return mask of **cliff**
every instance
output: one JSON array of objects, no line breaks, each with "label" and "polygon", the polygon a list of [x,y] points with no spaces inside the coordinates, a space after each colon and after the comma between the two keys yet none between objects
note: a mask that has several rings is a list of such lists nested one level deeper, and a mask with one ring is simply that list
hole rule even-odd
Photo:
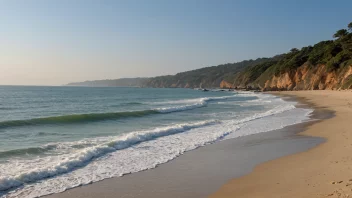
[{"label": "cliff", "polygon": [[350,65],[341,71],[336,71],[328,72],[326,66],[327,65],[320,65],[316,67],[311,68],[306,64],[298,68],[295,72],[291,74],[287,72],[277,77],[275,76],[265,82],[263,89],[266,90],[322,90],[327,89],[332,90],[343,89],[347,89],[351,88],[352,82],[352,68]]},{"label": "cliff", "polygon": [[277,76],[273,76],[269,79],[265,79],[262,84],[260,79],[253,82],[249,82],[246,84],[239,84],[228,82],[224,80],[220,83],[220,88],[241,88],[256,89],[260,89],[264,91],[274,91],[279,90],[283,91],[298,90],[322,90],[326,89],[330,90],[351,89],[352,87],[352,65],[347,66],[338,70],[332,71],[328,71],[327,66],[322,64],[312,67],[309,63],[305,63],[294,71],[284,73]]}]

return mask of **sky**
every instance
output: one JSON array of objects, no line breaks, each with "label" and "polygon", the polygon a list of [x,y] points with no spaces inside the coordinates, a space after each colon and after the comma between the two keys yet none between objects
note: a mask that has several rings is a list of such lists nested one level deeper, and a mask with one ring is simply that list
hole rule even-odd
[{"label": "sky", "polygon": [[286,52],[295,47],[299,48],[317,43],[322,40],[329,40],[338,29],[345,28],[352,19],[352,0],[255,0],[113,0],[109,1],[99,0],[1,0],[0,8],[0,85],[61,85],[71,82],[100,79],[112,79],[128,77],[149,77],[176,73],[203,67],[263,57],[267,57]]}]

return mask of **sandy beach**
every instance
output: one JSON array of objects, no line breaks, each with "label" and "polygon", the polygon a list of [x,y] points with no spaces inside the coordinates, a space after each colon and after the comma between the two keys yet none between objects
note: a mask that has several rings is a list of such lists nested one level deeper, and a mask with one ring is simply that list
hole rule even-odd
[{"label": "sandy beach", "polygon": [[282,96],[294,96],[313,104],[317,109],[328,109],[336,112],[334,117],[312,125],[300,135],[320,137],[326,138],[326,142],[307,151],[273,160],[259,165],[250,174],[230,181],[224,185],[215,193],[210,196],[210,198],[245,197],[257,198],[268,197],[301,197],[331,197],[346,198],[352,196],[352,159],[351,155],[352,151],[352,131],[351,127],[352,121],[352,91],[301,91],[297,92],[289,92],[273,93]]}]

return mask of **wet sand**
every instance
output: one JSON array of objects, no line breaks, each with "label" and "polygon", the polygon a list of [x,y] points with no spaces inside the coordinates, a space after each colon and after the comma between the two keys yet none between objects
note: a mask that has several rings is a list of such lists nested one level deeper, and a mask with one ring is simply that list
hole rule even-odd
[{"label": "wet sand", "polygon": [[[100,197],[112,198],[113,197],[125,198],[129,197],[142,198],[166,198],[203,198],[214,192],[227,182],[233,178],[240,177],[251,172],[255,166],[261,163],[295,153],[301,152],[314,147],[326,140],[322,138],[297,135],[297,133],[302,131],[314,122],[310,122],[287,127],[283,129],[232,139],[225,140],[214,144],[208,145],[186,153],[168,163],[159,165],[157,168],[128,175],[121,177],[103,180],[103,181],[69,190],[62,193],[46,196],[52,198],[60,198],[83,197],[87,198]],[[315,118],[323,118],[330,117],[331,113],[325,110],[319,111],[319,110],[314,113]],[[218,193],[215,197],[222,197]]]},{"label": "wet sand", "polygon": [[297,92],[290,92],[274,93],[283,96],[294,96],[307,101],[315,106],[319,110],[323,110],[327,109],[336,112],[334,117],[312,125],[307,128],[301,135],[307,136],[324,137],[327,141],[322,144],[307,151],[273,160],[259,165],[250,174],[230,181],[221,187],[220,190],[210,196],[210,198],[245,197],[256,198],[268,197],[273,198],[280,197],[291,198],[312,198],[319,197],[346,198],[352,196],[352,101],[352,91],[301,91]]}]

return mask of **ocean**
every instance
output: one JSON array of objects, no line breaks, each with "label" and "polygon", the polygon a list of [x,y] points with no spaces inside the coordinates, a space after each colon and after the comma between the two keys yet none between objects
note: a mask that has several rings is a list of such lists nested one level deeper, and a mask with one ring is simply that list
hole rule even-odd
[{"label": "ocean", "polygon": [[0,86],[0,197],[37,197],[62,192],[71,188],[96,182],[108,178],[117,177],[149,169],[155,168],[160,164],[165,163],[188,151],[225,139],[266,132],[282,128],[286,126],[308,121],[312,110],[298,107],[295,101],[285,101],[278,97],[268,94],[248,92],[240,92],[214,89],[207,92],[189,89],[119,88],[115,87],[56,87]]}]

